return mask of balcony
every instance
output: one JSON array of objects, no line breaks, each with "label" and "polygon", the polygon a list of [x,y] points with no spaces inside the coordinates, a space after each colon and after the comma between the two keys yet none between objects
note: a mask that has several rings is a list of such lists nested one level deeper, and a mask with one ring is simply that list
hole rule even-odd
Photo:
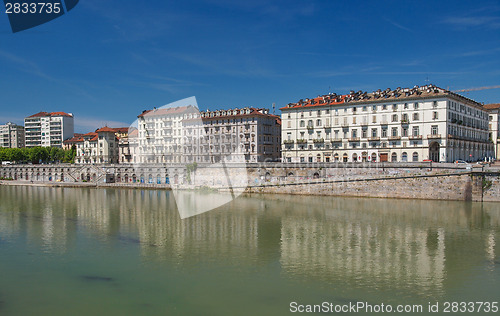
[{"label": "balcony", "polygon": [[386,120],[382,120],[380,123],[380,125],[388,125],[388,121]]},{"label": "balcony", "polygon": [[343,127],[349,127],[349,126],[348,122],[342,122],[341,125]]},{"label": "balcony", "polygon": [[351,137],[350,139],[349,137],[349,142],[359,142],[360,140],[360,138],[358,137]]},{"label": "balcony", "polygon": [[331,128],[331,124],[327,123],[329,124],[326,124],[322,127],[325,129],[330,129]]},{"label": "balcony", "polygon": [[313,130],[315,128],[312,126],[307,126],[308,131],[309,130]]},{"label": "balcony", "polygon": [[430,134],[426,136],[428,137],[426,138],[431,139],[439,139],[441,138],[441,134]]},{"label": "balcony", "polygon": [[286,145],[294,144],[294,140],[285,140],[282,142]]},{"label": "balcony", "polygon": [[369,137],[368,140],[371,141],[379,141],[380,139],[380,137]]},{"label": "balcony", "polygon": [[420,140],[422,139],[422,135],[410,135],[409,138],[411,140]]},{"label": "balcony", "polygon": [[320,139],[313,139],[313,143],[324,143],[324,139],[322,138],[318,138]]},{"label": "balcony", "polygon": [[389,136],[389,140],[399,140],[402,138],[399,136]]},{"label": "balcony", "polygon": [[331,143],[335,143],[342,142],[342,139],[340,138],[334,138],[330,140]]},{"label": "balcony", "polygon": [[303,139],[297,139],[297,144],[306,144],[307,142],[307,140]]},{"label": "balcony", "polygon": [[401,125],[408,125],[409,124],[409,120],[407,119],[402,119],[401,121]]}]

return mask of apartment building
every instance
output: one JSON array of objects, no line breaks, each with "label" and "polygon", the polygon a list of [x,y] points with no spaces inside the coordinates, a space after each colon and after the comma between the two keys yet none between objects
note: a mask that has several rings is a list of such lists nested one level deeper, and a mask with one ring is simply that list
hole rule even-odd
[{"label": "apartment building", "polygon": [[281,122],[278,116],[270,114],[267,109],[246,107],[241,109],[222,110],[199,112],[198,108],[193,106],[184,106],[172,108],[156,109],[144,112],[138,116],[138,126],[137,139],[129,141],[131,146],[136,146],[136,156],[132,158],[132,162],[147,163],[216,163],[221,161],[224,156],[227,161],[232,161],[232,153],[239,153],[238,157],[247,162],[276,161],[280,159],[280,126]]},{"label": "apartment building", "polygon": [[47,147],[62,147],[63,141],[74,136],[74,115],[63,112],[40,112],[24,119],[25,129],[26,147],[34,147],[38,146]]},{"label": "apartment building", "polygon": [[87,133],[71,141],[75,143],[76,147],[76,152],[75,163],[80,164],[91,164],[114,163],[119,163],[120,152],[119,151],[119,139],[128,133],[128,128],[115,128],[103,127],[93,132]]},{"label": "apartment building", "polygon": [[499,132],[500,124],[499,116],[500,112],[500,103],[495,104],[488,104],[483,107],[488,110],[489,116],[489,139],[493,142],[494,146],[495,155],[494,156],[496,160],[500,160],[500,136]]},{"label": "apartment building", "polygon": [[347,95],[328,94],[290,104],[282,108],[282,159],[287,162],[334,162],[390,161],[394,162],[419,161],[452,162],[456,160],[477,160],[493,155],[493,144],[489,141],[488,120],[488,113],[480,103],[460,95],[432,85],[419,87],[379,90],[372,93],[352,91]]},{"label": "apartment building", "polygon": [[4,125],[0,125],[0,147],[13,148],[21,148],[25,147],[25,132],[24,127],[10,122],[9,122]]}]

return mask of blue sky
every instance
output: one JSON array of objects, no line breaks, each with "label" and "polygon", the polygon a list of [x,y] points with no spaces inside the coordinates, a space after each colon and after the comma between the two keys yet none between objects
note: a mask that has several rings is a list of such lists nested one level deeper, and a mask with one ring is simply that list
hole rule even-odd
[{"label": "blue sky", "polygon": [[[300,99],[330,92],[345,93],[352,89],[368,91],[433,83],[452,90],[485,86],[500,85],[500,1],[320,1],[266,0],[240,1],[229,0],[175,1],[80,0],[80,4],[66,15],[33,29],[12,34],[5,12],[0,19],[0,124],[7,121],[22,122],[23,117],[41,111],[63,111],[75,113],[76,132],[87,132],[103,125],[113,126],[130,124],[142,110],[160,106],[187,97],[196,96],[200,110],[249,106],[270,107],[275,103],[277,108]],[[480,102],[500,103],[500,89],[490,89],[463,94]]]}]

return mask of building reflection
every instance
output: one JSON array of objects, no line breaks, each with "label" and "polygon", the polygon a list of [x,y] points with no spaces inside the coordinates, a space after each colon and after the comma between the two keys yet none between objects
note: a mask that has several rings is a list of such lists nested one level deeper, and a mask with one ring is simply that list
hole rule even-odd
[{"label": "building reflection", "polygon": [[170,191],[126,189],[83,189],[0,186],[0,236],[25,235],[28,242],[40,246],[46,252],[64,252],[76,247],[76,242],[84,235],[110,245],[124,244],[137,250],[144,260],[189,265],[206,262],[239,266],[246,265],[253,266],[279,262],[284,276],[294,278],[317,279],[333,284],[346,284],[356,287],[389,287],[395,289],[412,289],[413,293],[425,295],[438,295],[445,287],[463,282],[474,269],[488,261],[490,269],[498,268],[498,249],[496,240],[499,236],[500,218],[499,204],[432,201],[265,195],[243,196],[213,211],[182,220],[177,212],[175,201]]}]

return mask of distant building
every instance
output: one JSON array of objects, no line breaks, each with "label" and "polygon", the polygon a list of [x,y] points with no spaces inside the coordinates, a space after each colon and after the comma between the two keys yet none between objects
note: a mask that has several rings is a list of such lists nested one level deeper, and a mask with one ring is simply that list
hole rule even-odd
[{"label": "distant building", "polygon": [[76,152],[75,163],[80,164],[90,164],[113,163],[119,163],[119,138],[126,134],[125,130],[129,131],[128,128],[115,128],[103,127],[93,132],[81,135],[80,137],[71,139],[70,142],[76,144]]},{"label": "distant building", "polygon": [[489,137],[494,144],[495,156],[496,161],[500,159],[500,136],[499,132],[500,128],[500,122],[499,118],[500,112],[500,103],[495,104],[488,104],[483,107],[488,110],[489,114]]},{"label": "distant building", "polygon": [[25,147],[25,132],[24,127],[10,122],[9,122],[4,125],[0,125],[0,147],[13,148],[21,148]]},{"label": "distant building", "polygon": [[138,130],[136,139],[130,141],[130,146],[136,146],[135,155],[131,155],[131,161],[138,163],[218,163],[225,157],[227,162],[232,160],[232,153],[241,153],[240,158],[247,162],[278,161],[280,157],[280,117],[268,113],[268,109],[248,108],[199,112],[197,108],[192,106],[158,109],[143,112],[138,118]]},{"label": "distant building", "polygon": [[72,114],[61,112],[40,112],[25,118],[25,129],[26,147],[34,147],[38,146],[47,147],[62,147],[64,140],[74,137],[74,118]]},{"label": "distant building", "polygon": [[63,141],[63,145],[62,148],[66,150],[67,150],[71,149],[73,145],[76,145],[77,141],[85,134],[75,133],[73,137]]},{"label": "distant building", "polygon": [[457,94],[432,85],[420,87],[379,90],[372,93],[351,91],[348,95],[329,94],[288,104],[282,108],[282,157],[285,162],[334,162],[389,161],[398,162],[431,160],[437,162],[452,162],[456,160],[477,160],[493,155],[493,144],[489,141],[488,120],[488,113],[480,103]]}]

